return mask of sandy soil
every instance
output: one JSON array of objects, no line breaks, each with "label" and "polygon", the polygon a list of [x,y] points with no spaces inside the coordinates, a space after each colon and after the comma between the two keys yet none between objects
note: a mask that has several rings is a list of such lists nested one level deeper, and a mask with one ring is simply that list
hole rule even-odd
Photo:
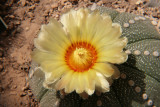
[{"label": "sandy soil", "polygon": [[83,7],[87,7],[95,4],[100,6],[104,6],[108,7],[113,8],[121,12],[126,12],[138,14],[148,17],[151,19],[153,25],[160,31],[160,8],[155,7],[154,3],[150,2],[155,0],[137,0],[122,0],[78,0],[23,0],[0,0],[0,15],[4,20],[8,26],[8,29],[0,34],[0,107],[37,107],[39,103],[35,100],[31,90],[30,90],[28,82],[28,74],[31,62],[31,58],[30,54],[34,48],[33,43],[34,38],[36,37],[42,24],[47,23],[49,18],[52,17],[58,20],[61,14],[65,13],[67,11],[71,8],[77,9]]}]

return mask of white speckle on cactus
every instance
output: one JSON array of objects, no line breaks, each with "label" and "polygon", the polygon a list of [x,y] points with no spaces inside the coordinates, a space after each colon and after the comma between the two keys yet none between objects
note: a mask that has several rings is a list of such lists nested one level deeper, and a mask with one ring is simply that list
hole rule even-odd
[{"label": "white speckle on cactus", "polygon": [[97,106],[102,106],[102,101],[100,100],[97,101]]},{"label": "white speckle on cactus", "polygon": [[126,27],[124,28],[129,27],[129,23],[124,23],[123,26]]},{"label": "white speckle on cactus", "polygon": [[55,106],[58,107],[60,102],[58,99],[55,103]]},{"label": "white speckle on cactus", "polygon": [[158,51],[154,51],[153,54],[153,56],[158,57],[159,55]]},{"label": "white speckle on cactus", "polygon": [[83,93],[79,94],[83,100],[84,100],[88,99],[89,95],[85,92],[81,92]]},{"label": "white speckle on cactus", "polygon": [[134,86],[135,82],[133,80],[129,80],[128,83],[130,86]]},{"label": "white speckle on cactus", "polygon": [[135,21],[133,20],[129,20],[130,25],[131,24],[135,23]]},{"label": "white speckle on cactus", "polygon": [[122,79],[126,79],[126,74],[122,73],[121,76]]},{"label": "white speckle on cactus", "polygon": [[153,105],[153,101],[152,100],[148,100],[147,102],[148,106],[152,106]]},{"label": "white speckle on cactus", "polygon": [[152,21],[152,25],[156,26],[157,24],[157,22],[156,21]]},{"label": "white speckle on cactus", "polygon": [[137,93],[141,92],[141,89],[138,85],[136,88],[135,86],[135,90]]},{"label": "white speckle on cactus", "polygon": [[138,50],[135,50],[134,53],[134,55],[140,55],[142,53]]},{"label": "white speckle on cactus", "polygon": [[143,99],[146,100],[147,100],[148,97],[146,93],[145,92],[142,96]]},{"label": "white speckle on cactus", "polygon": [[135,21],[139,20],[139,17],[135,17],[134,20],[137,20]]},{"label": "white speckle on cactus", "polygon": [[150,53],[149,51],[144,51],[144,55],[148,56]]},{"label": "white speckle on cactus", "polygon": [[126,50],[125,53],[129,55],[130,53],[131,55],[131,51],[130,50]]},{"label": "white speckle on cactus", "polygon": [[145,20],[147,18],[143,17],[139,17],[140,20]]}]

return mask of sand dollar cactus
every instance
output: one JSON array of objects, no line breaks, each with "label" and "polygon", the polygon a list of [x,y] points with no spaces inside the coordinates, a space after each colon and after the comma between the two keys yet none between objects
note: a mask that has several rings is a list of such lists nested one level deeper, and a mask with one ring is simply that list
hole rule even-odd
[{"label": "sand dollar cactus", "polygon": [[[160,50],[159,45],[160,47],[160,35],[152,25],[149,20],[142,16],[126,13],[120,13],[114,10],[102,7],[97,8],[101,14],[106,14],[110,15],[113,23],[118,23],[116,26],[120,25],[122,29],[122,33],[121,38],[128,38],[128,44],[124,45],[120,48],[119,52],[123,52],[124,55],[128,54],[128,60],[125,62],[125,59],[119,63],[113,63],[114,61],[109,62],[114,64],[115,67],[112,65],[111,69],[116,72],[120,71],[119,78],[112,81],[112,76],[107,79],[106,84],[107,86],[107,82],[112,85],[106,88],[110,90],[103,90],[104,84],[98,91],[82,90],[81,92],[85,91],[87,93],[82,93],[82,96],[79,92],[75,87],[73,87],[74,93],[70,90],[65,91],[66,84],[60,85],[64,90],[57,91],[51,87],[55,87],[55,84],[47,84],[48,88],[44,87],[44,82],[46,78],[46,75],[43,70],[44,70],[40,65],[42,64],[33,62],[31,66],[29,77],[30,86],[35,96],[40,102],[40,106],[43,107],[92,107],[100,106],[104,107],[109,106],[119,106],[117,107],[124,106],[131,106],[135,107],[140,106],[144,107],[147,106],[160,106],[160,99],[159,95],[160,83],[159,84],[160,78],[160,70],[159,72],[160,65],[159,56]],[[77,50],[73,56],[71,54],[72,59],[78,58],[80,62],[75,62],[73,59],[72,62],[75,68],[80,65],[81,67],[80,71],[82,72],[86,67],[91,67],[86,64],[84,64],[88,66],[81,66],[83,62],[85,60],[91,59],[88,55],[90,56],[90,54],[87,54],[88,50],[87,51],[84,45],[83,49]],[[126,39],[122,39],[120,43],[127,44]],[[82,62],[82,57],[78,56],[81,53],[84,57],[85,56]],[[76,37],[70,40],[76,42]],[[106,44],[102,42],[101,45]],[[72,93],[65,93],[69,91]],[[102,26],[103,28],[107,26],[107,23],[106,26]],[[103,71],[102,74],[106,74]],[[126,63],[119,64],[124,62]],[[35,57],[39,55],[37,54]],[[107,30],[103,31],[106,32]]]}]

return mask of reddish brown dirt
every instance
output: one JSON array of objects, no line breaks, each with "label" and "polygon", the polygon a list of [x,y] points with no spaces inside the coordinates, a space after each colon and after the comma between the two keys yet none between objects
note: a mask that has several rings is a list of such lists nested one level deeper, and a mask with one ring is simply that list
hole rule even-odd
[{"label": "reddish brown dirt", "polygon": [[[136,0],[98,0],[58,0],[60,1],[54,0],[0,0],[0,14],[8,26],[8,29],[0,34],[0,107],[38,107],[38,102],[34,98],[33,94],[29,88],[28,79],[28,74],[31,61],[31,57],[30,55],[34,47],[33,42],[34,38],[38,36],[37,35],[42,24],[47,23],[49,18],[52,17],[58,19],[61,14],[67,11],[71,8],[77,9],[83,7],[87,7],[93,5],[94,3],[98,5],[103,6],[110,7],[116,9],[121,12],[127,12],[144,15],[148,16],[152,20],[156,22],[157,30],[160,26],[160,21],[157,20],[160,19],[160,9],[153,7],[148,7],[147,2],[143,2],[137,3]],[[143,1],[145,0],[138,0]]]}]

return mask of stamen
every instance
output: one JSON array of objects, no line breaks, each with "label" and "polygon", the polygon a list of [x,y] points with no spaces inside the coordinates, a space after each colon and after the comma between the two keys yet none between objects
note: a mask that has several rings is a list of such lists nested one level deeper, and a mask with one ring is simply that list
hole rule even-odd
[{"label": "stamen", "polygon": [[97,57],[97,53],[95,49],[92,45],[85,42],[78,42],[73,44],[69,47],[68,48],[65,55],[66,62],[69,67],[76,72],[82,72],[86,71],[91,68],[92,68],[92,67],[96,61]]}]

